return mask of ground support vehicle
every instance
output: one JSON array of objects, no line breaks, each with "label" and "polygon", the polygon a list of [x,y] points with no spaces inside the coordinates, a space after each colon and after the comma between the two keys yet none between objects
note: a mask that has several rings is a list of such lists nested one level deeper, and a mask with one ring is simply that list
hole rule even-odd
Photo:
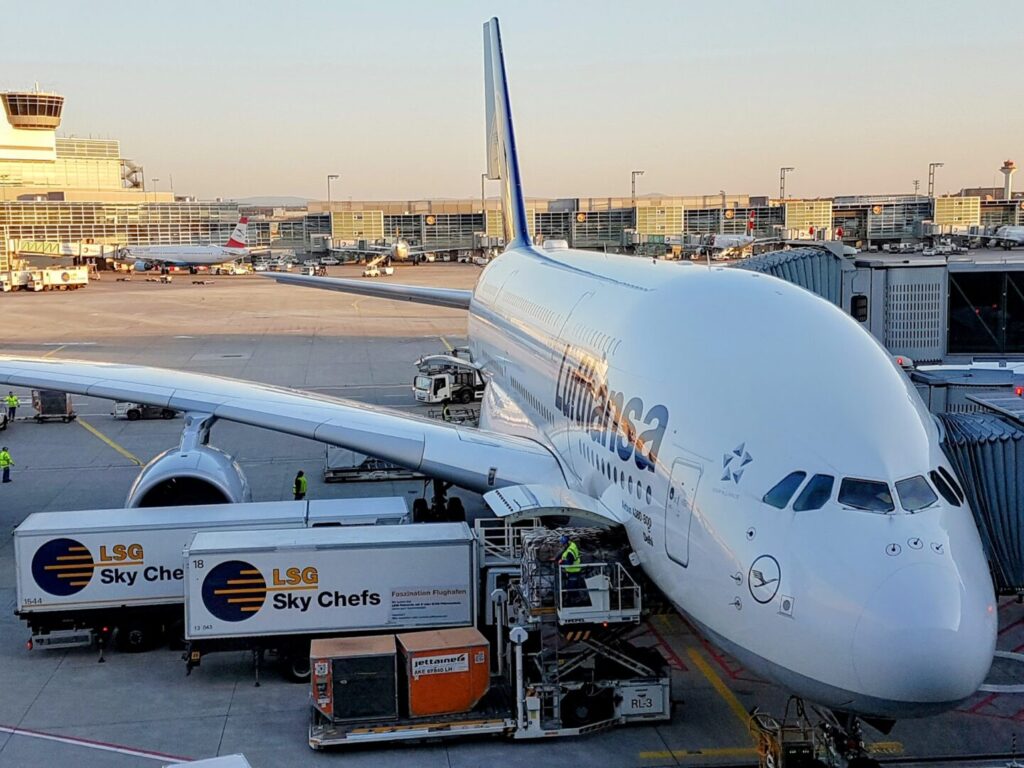
[{"label": "ground support vehicle", "polygon": [[427,355],[416,361],[417,373],[413,381],[413,393],[417,402],[431,404],[448,403],[455,402],[464,404],[483,399],[485,384],[478,368],[460,348],[445,354]]},{"label": "ground support vehicle", "polygon": [[[623,724],[671,719],[670,673],[664,659],[655,650],[636,647],[627,639],[640,620],[642,609],[641,588],[628,571],[621,548],[604,549],[588,542],[583,550],[594,553],[595,561],[586,563],[578,576],[557,565],[559,532],[536,526],[517,526],[494,520],[480,520],[475,528],[482,608],[477,625],[489,638],[490,680],[486,694],[465,709],[424,716],[413,711],[406,689],[422,683],[408,660],[396,666],[395,682],[380,676],[373,688],[374,702],[389,703],[366,716],[356,691],[347,687],[352,677],[347,666],[338,667],[332,658],[313,658],[309,744],[313,749],[464,736],[499,735],[522,740],[581,735]],[[439,658],[428,670],[443,685],[466,674],[471,656],[458,651]],[[386,670],[385,651],[378,649],[376,669]],[[391,685],[399,690],[397,707],[391,707]],[[591,533],[578,530],[571,533],[587,538]]]},{"label": "ground support vehicle", "polygon": [[71,398],[68,393],[49,390],[31,390],[32,405],[35,411],[34,419],[40,423],[47,421],[60,421],[67,423],[78,417],[74,411]]},{"label": "ground support vehicle", "polygon": [[197,533],[185,551],[185,585],[186,657],[188,671],[199,665],[204,655],[221,650],[252,649],[257,672],[264,652],[271,651],[284,661],[285,674],[296,680],[309,676],[309,641],[317,637],[427,628],[472,626],[476,615],[475,540],[467,524],[437,524]]},{"label": "ground support vehicle", "polygon": [[173,419],[177,414],[176,410],[160,407],[128,402],[116,401],[112,412],[113,418],[122,418],[131,421],[135,421],[143,419]]},{"label": "ground support vehicle", "polygon": [[410,514],[402,496],[381,498],[296,501],[36,513],[26,518],[14,533],[17,597],[16,614],[27,623],[31,634],[30,647],[59,648],[86,645],[112,637],[125,650],[145,650],[154,646],[183,621],[184,585],[183,550],[197,531],[306,528],[410,522]]},{"label": "ground support vehicle", "polygon": [[422,474],[380,459],[329,444],[326,448],[326,459],[324,473],[324,482],[367,482],[423,479]]}]

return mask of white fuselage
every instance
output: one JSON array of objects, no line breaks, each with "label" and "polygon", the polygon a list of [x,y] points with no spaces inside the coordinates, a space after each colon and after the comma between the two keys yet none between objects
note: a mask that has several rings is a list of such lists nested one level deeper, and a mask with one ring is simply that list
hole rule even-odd
[{"label": "white fuselage", "polygon": [[154,262],[192,266],[202,266],[223,264],[235,261],[248,255],[248,248],[231,248],[224,246],[167,245],[165,246],[132,246],[125,249],[126,257],[132,260],[150,261]]},{"label": "white fuselage", "polygon": [[[742,663],[807,699],[845,711],[890,718],[924,715],[950,708],[977,690],[992,661],[997,621],[992,583],[970,509],[943,501],[911,515],[897,506],[892,514],[856,510],[837,503],[842,477],[894,482],[947,466],[933,421],[909,381],[875,340],[837,307],[791,284],[757,273],[566,250],[508,250],[482,273],[470,306],[470,346],[489,379],[480,426],[541,440],[559,456],[571,489],[590,494],[621,519],[646,572],[675,605]],[[769,506],[761,498],[786,475],[797,470],[836,477],[831,495],[822,508],[801,512]]]}]

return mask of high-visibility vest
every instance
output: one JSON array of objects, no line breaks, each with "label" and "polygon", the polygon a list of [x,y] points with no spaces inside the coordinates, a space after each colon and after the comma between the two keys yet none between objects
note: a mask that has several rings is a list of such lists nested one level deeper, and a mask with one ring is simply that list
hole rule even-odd
[{"label": "high-visibility vest", "polygon": [[18,407],[20,404],[19,398],[15,395],[9,395],[5,397],[6,406],[11,407]]},{"label": "high-visibility vest", "polygon": [[560,558],[563,561],[564,569],[567,573],[575,574],[581,572],[581,559],[578,546],[575,541],[571,541],[563,552]]},{"label": "high-visibility vest", "polygon": [[8,451],[0,451],[0,468],[6,468],[12,466],[14,463],[10,454]]},{"label": "high-visibility vest", "polygon": [[300,494],[306,493],[307,489],[307,480],[306,476],[296,477],[295,486],[295,493]]}]

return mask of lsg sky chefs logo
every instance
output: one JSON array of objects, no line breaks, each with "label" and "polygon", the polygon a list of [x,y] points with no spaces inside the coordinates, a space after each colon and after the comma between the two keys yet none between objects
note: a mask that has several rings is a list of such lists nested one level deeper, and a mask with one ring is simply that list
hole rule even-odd
[{"label": "lsg sky chefs logo", "polygon": [[[269,602],[271,610],[283,610],[304,613],[314,606],[326,609],[380,605],[381,597],[379,593],[364,589],[358,592],[347,592],[321,588],[318,571],[314,566],[279,568],[271,569],[269,582],[258,568],[244,561],[234,560],[221,563],[211,569],[204,579],[202,587],[202,601],[211,614],[224,621],[240,622],[256,614]],[[194,567],[201,568],[201,561],[197,561]]]},{"label": "lsg sky chefs logo", "polygon": [[32,561],[32,575],[39,588],[52,595],[64,597],[76,594],[92,583],[95,578],[98,583],[120,585],[131,589],[140,579],[148,582],[178,580],[183,579],[183,570],[157,566],[145,566],[143,546],[137,543],[109,543],[98,546],[98,558],[81,542],[68,538],[58,538],[46,542],[36,551]]}]

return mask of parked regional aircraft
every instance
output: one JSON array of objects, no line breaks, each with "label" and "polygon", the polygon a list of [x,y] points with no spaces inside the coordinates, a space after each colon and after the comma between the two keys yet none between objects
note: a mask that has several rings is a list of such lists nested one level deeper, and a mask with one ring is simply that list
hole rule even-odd
[{"label": "parked regional aircraft", "polygon": [[530,243],[497,19],[484,25],[488,174],[502,182],[507,249],[483,270],[474,291],[274,274],[282,282],[468,310],[470,348],[488,381],[479,428],[441,423],[374,406],[247,382],[131,365],[16,358],[0,358],[0,385],[47,388],[190,411],[182,444],[147,465],[131,490],[128,504],[145,504],[149,491],[181,478],[239,496],[237,465],[201,440],[216,418],[273,429],[368,453],[480,493],[499,516],[564,513],[623,527],[646,574],[701,631],[751,670],[834,713],[840,726],[856,734],[856,717],[890,719],[930,715],[950,709],[976,691],[988,672],[994,651],[997,617],[993,587],[974,520],[941,447],[935,423],[907,378],[877,342],[840,308],[789,283],[758,273],[535,246]]},{"label": "parked regional aircraft", "polygon": [[186,245],[129,246],[121,250],[119,259],[127,261],[134,261],[136,271],[145,271],[157,266],[167,266],[171,265],[192,267],[224,264],[236,261],[249,255],[247,244],[248,218],[243,216],[239,220],[227,242],[222,246],[213,245],[207,246]]}]

